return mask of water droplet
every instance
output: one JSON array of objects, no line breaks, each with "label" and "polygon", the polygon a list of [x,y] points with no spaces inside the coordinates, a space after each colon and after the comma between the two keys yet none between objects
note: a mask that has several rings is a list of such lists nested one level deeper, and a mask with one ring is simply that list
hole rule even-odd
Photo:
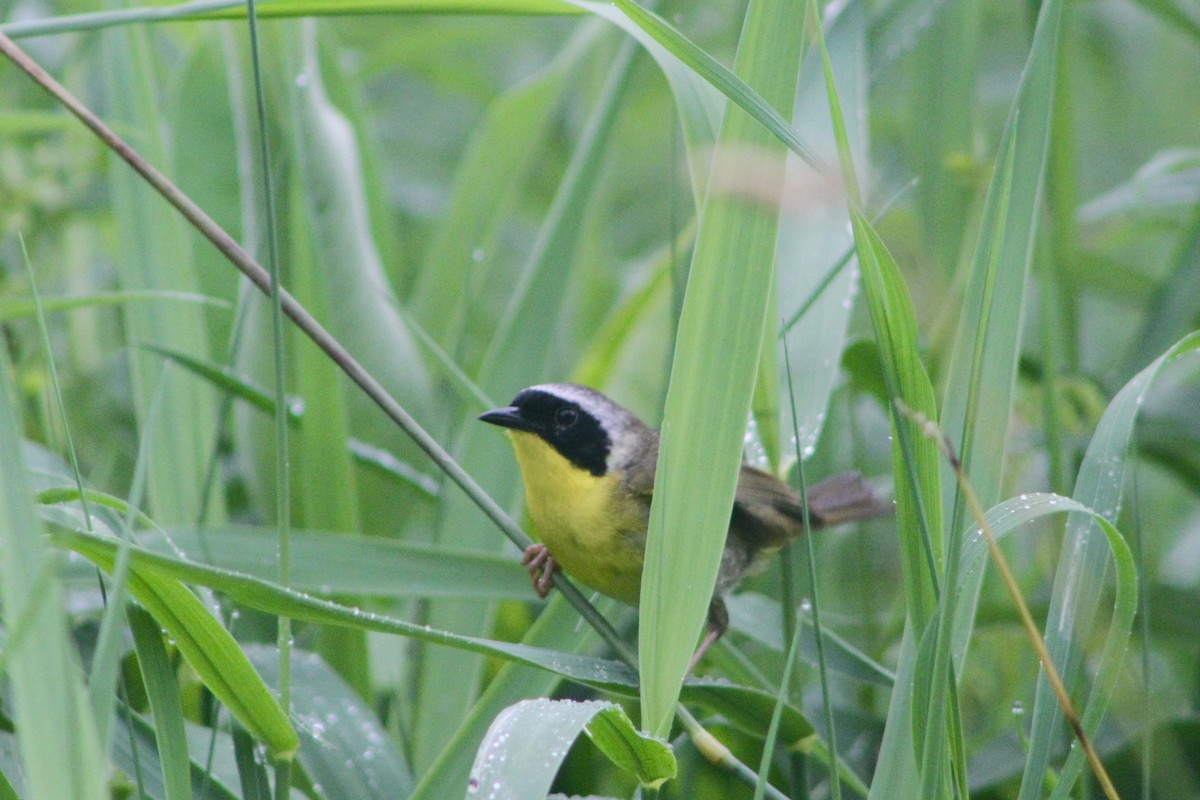
[{"label": "water droplet", "polygon": [[1017,716],[1023,715],[1025,710],[1023,702],[1019,700],[1013,702],[1012,707],[1012,713]]},{"label": "water droplet", "polygon": [[302,89],[307,88],[308,84],[308,78],[307,74],[302,72],[303,73],[298,74],[295,80],[296,86]]},{"label": "water droplet", "polygon": [[477,247],[471,252],[471,257],[474,262],[479,263],[483,261],[485,255],[485,251],[481,248]]}]

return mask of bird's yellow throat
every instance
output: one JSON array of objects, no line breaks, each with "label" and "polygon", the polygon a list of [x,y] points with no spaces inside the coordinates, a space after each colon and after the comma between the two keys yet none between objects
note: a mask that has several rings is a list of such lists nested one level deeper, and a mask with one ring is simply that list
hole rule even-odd
[{"label": "bird's yellow throat", "polygon": [[631,526],[636,528],[638,523],[629,518],[623,503],[617,502],[618,475],[597,476],[573,464],[537,435],[525,431],[508,430],[525,483],[527,508],[539,537],[569,574],[595,589],[633,605],[638,603],[644,542],[631,540],[628,534]]}]

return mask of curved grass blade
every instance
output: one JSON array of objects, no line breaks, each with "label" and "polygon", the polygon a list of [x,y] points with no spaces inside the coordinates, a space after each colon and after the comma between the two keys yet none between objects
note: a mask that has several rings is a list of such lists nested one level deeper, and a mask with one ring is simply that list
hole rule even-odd
[{"label": "curved grass blade", "polygon": [[213,693],[253,735],[265,744],[275,758],[288,758],[295,754],[298,743],[296,732],[278,703],[246,659],[236,641],[193,593],[175,579],[155,574],[138,566],[138,547],[117,542],[108,537],[79,533],[59,532],[52,535],[55,540],[76,536],[77,551],[107,571],[113,570],[119,548],[130,553],[128,580],[129,591],[168,633],[188,662]]},{"label": "curved grass blade", "polygon": [[467,788],[467,798],[482,794],[497,800],[512,800],[545,796],[572,744],[581,733],[586,733],[614,764],[636,775],[642,786],[653,788],[676,774],[675,757],[666,741],[639,734],[619,705],[601,701],[552,700],[539,698],[523,701],[505,710],[493,722],[479,749]]},{"label": "curved grass blade", "polygon": [[[1098,605],[1109,552],[1108,540],[1095,534],[1108,532],[1090,516],[1073,513],[1068,520],[1051,598],[1045,637],[1047,648],[1069,691],[1079,684],[1083,669],[1082,642],[1087,640]],[[1135,376],[1113,399],[1093,434],[1076,482],[1073,500],[1095,510],[1109,523],[1116,520],[1128,468],[1126,460],[1140,406],[1163,365],[1181,356],[1200,350],[1200,331],[1184,338]],[[1030,800],[1041,795],[1041,780],[1049,766],[1050,758],[1061,731],[1061,711],[1043,674],[1038,682],[1031,722],[1030,741],[1020,799]],[[1069,791],[1072,781],[1063,781]]]}]

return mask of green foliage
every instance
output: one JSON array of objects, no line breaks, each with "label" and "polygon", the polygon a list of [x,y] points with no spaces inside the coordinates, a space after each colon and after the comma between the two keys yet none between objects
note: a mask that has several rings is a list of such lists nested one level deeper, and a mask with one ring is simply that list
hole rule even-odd
[{"label": "green foliage", "polygon": [[[285,286],[499,505],[485,511],[296,328],[274,343],[267,303],[147,185],[8,62],[0,72],[0,312],[6,349],[0,373],[0,797],[442,798],[468,796],[821,797],[856,794],[882,798],[1098,797],[1070,733],[939,446],[948,441],[980,498],[1076,707],[1122,797],[1200,796],[1196,629],[1200,423],[1200,128],[1200,18],[1186,2],[1022,3],[931,0],[639,4],[626,0],[259,0],[265,119],[257,118],[244,2],[200,0],[105,11],[81,2],[0,3],[0,28],[262,260],[274,225]],[[665,431],[640,615],[604,599],[596,607],[642,656],[630,664],[558,592],[542,605],[495,522],[521,513],[520,479],[508,443],[474,418],[532,383],[575,379],[597,386]],[[799,452],[806,481],[854,468],[896,499],[897,515],[812,540],[819,595],[807,584],[808,548],[794,547],[730,597],[731,632],[684,678],[705,615],[740,456],[792,475]],[[276,413],[290,438],[289,585],[280,584]],[[277,619],[293,619],[295,651],[279,663]],[[285,363],[287,409],[277,408],[273,363]],[[265,179],[277,200],[276,219],[265,219]],[[272,167],[260,163],[260,125]]]}]

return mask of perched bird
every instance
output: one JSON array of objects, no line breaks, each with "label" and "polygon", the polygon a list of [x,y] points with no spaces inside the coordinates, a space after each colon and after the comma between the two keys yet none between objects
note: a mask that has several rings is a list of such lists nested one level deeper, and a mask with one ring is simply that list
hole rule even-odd
[{"label": "perched bird", "polygon": [[[550,383],[521,390],[509,406],[485,412],[478,419],[508,429],[525,485],[527,509],[540,540],[525,550],[523,561],[540,598],[549,594],[554,570],[561,567],[572,577],[603,593],[635,607],[638,603],[660,435],[627,410],[596,390],[571,383]],[[743,463],[713,597],[708,612],[708,632],[692,663],[727,630],[729,619],[723,596],[747,574],[757,572],[788,540],[803,533],[803,515],[800,494],[770,474]],[[878,498],[856,473],[841,473],[810,487],[807,492],[809,520],[813,529],[892,513],[892,503]]]}]

